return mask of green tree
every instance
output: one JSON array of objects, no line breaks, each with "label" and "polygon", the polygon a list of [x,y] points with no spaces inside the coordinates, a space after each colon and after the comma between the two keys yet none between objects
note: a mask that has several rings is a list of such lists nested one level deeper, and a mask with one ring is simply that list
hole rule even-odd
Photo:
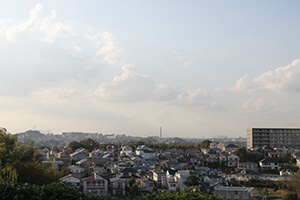
[{"label": "green tree", "polygon": [[287,186],[289,190],[296,194],[297,194],[297,195],[300,200],[300,186],[299,188],[300,184],[300,171],[298,171],[296,175],[291,176],[291,179],[288,181]]},{"label": "green tree", "polygon": [[90,138],[88,138],[88,139],[80,141],[79,143],[83,146],[82,147],[90,151],[94,150],[95,148],[99,148],[100,144],[96,141]]},{"label": "green tree", "polygon": [[74,151],[79,148],[83,147],[83,144],[80,143],[76,141],[73,141],[69,143],[67,147],[71,149],[73,151]]},{"label": "green tree", "polygon": [[248,153],[246,148],[245,147],[241,147],[243,148],[239,148],[236,152],[236,156],[237,154],[240,158],[241,163],[242,162],[246,162],[248,158]]},{"label": "green tree", "polygon": [[190,175],[189,175],[185,182],[186,185],[189,186],[198,186],[200,183],[200,181],[196,174],[192,174]]},{"label": "green tree", "polygon": [[210,146],[211,141],[209,140],[204,140],[202,143],[201,141],[200,148],[209,148]]},{"label": "green tree", "polygon": [[221,200],[221,198],[220,198],[215,195],[210,195],[203,192],[198,188],[194,188],[192,187],[186,190],[184,189],[179,192],[172,192],[170,193],[166,192],[159,194],[149,194],[134,198],[136,199],[134,200],[179,200],[183,199],[188,200]]},{"label": "green tree", "polygon": [[12,182],[34,183],[39,184],[43,184],[52,182],[58,180],[59,176],[60,176],[59,171],[55,169],[53,165],[45,164],[40,161],[41,155],[38,150],[37,147],[33,146],[33,142],[21,145],[17,140],[17,137],[8,133],[5,128],[0,128],[0,166],[1,172],[0,177],[0,181],[5,183]]}]

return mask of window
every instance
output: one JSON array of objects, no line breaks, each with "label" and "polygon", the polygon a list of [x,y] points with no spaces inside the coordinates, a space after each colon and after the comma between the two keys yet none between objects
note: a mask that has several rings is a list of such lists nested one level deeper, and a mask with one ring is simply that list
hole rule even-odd
[{"label": "window", "polygon": [[234,192],[236,197],[238,195],[238,191],[237,191]]}]

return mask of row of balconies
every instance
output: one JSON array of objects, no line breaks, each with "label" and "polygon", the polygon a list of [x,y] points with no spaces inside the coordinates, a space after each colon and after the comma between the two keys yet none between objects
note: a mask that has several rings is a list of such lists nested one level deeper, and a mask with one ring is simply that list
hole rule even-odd
[{"label": "row of balconies", "polygon": [[87,187],[90,188],[105,188],[105,185],[100,185],[92,184],[88,184]]}]

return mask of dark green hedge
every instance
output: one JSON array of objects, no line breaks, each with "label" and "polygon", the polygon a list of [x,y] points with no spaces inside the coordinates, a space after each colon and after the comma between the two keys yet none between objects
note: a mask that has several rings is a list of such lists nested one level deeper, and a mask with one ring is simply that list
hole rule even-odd
[{"label": "dark green hedge", "polygon": [[[95,196],[91,194],[85,194],[79,189],[71,184],[65,183],[54,183],[47,185],[20,184],[6,183],[0,183],[0,199],[3,200],[66,200],[112,200],[116,199],[111,197],[105,196]],[[219,200],[221,199],[214,195],[209,195],[200,191],[200,189],[196,188],[191,188],[177,193],[171,193],[163,192],[160,194],[149,194],[133,198],[129,198],[127,199],[144,200],[180,200],[184,199],[191,200]]]}]

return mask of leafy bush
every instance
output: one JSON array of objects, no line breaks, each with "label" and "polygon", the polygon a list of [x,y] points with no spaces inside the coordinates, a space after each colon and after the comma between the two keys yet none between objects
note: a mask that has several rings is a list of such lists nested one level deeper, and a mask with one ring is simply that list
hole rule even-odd
[{"label": "leafy bush", "polygon": [[221,200],[221,198],[220,198],[215,195],[209,195],[201,191],[200,189],[191,187],[192,188],[190,188],[186,190],[185,189],[181,191],[176,193],[175,192],[167,193],[169,192],[164,192],[160,194],[148,194],[140,197],[136,197],[135,200],[183,200],[181,199],[190,200]]},{"label": "leafy bush", "polygon": [[0,200],[9,200],[13,199],[18,200],[28,199],[33,200],[75,200],[73,199],[80,200],[111,200],[114,198],[103,196],[95,196],[91,194],[87,194],[83,193],[80,189],[69,183],[54,183],[47,185],[42,185],[26,184],[0,183]]}]

